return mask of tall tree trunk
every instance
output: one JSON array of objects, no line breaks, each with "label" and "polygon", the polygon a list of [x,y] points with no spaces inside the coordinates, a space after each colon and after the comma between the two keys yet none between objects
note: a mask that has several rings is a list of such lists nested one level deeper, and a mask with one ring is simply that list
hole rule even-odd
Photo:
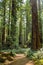
[{"label": "tall tree trunk", "polygon": [[7,5],[9,8],[9,10],[7,10],[7,13],[9,13],[8,18],[7,30],[5,31],[7,32],[6,35],[6,47],[9,48],[11,43],[9,40],[10,40],[9,37],[10,39],[11,29],[11,23],[10,25],[11,21],[11,2],[13,1],[9,0],[11,1],[7,1]]},{"label": "tall tree trunk", "polygon": [[3,6],[4,8],[4,12],[3,23],[2,35],[2,46],[4,46],[5,42],[5,12],[6,8],[5,5],[6,7],[5,3],[6,5],[6,0],[2,1],[4,2]]},{"label": "tall tree trunk", "polygon": [[22,48],[23,44],[23,41],[22,36],[23,38],[22,33],[22,22],[23,20],[22,15],[22,11],[21,6],[22,8],[22,2],[21,4],[22,0],[20,3],[20,11],[19,12],[21,13],[19,14],[20,16],[19,28],[19,44]]},{"label": "tall tree trunk", "polygon": [[9,15],[8,26],[8,35],[10,35],[10,29],[11,23],[10,25],[11,21],[11,0],[9,2]]},{"label": "tall tree trunk", "polygon": [[13,44],[16,40],[16,35],[15,37],[16,31],[16,23],[17,19],[16,14],[17,13],[16,8],[16,0],[12,0],[12,16],[11,27],[11,35],[13,42]]},{"label": "tall tree trunk", "polygon": [[42,26],[41,15],[41,7],[40,0],[38,0],[38,4],[39,14],[39,26],[40,36],[40,40],[42,44]]},{"label": "tall tree trunk", "polygon": [[29,29],[28,31],[29,25],[28,15],[28,11],[26,14],[26,44],[28,41],[28,37]]},{"label": "tall tree trunk", "polygon": [[21,14],[20,18],[21,16],[19,26],[19,44],[21,47],[22,43],[22,19],[21,15],[22,16]]},{"label": "tall tree trunk", "polygon": [[32,36],[33,48],[33,49],[37,50],[35,49],[40,49],[41,46],[40,39],[39,29],[38,24],[38,19],[37,6],[37,0],[31,0],[32,12]]}]

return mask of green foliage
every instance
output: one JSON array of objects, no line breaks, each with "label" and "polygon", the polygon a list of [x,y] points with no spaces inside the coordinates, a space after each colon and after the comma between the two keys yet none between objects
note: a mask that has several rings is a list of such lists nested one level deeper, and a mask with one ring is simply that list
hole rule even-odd
[{"label": "green foliage", "polygon": [[[31,44],[32,34],[31,34],[32,33],[32,12],[31,12],[31,3],[30,3],[30,0],[26,0],[24,4],[23,0],[16,0],[16,1],[15,0],[13,4],[14,4],[14,8],[12,7],[12,1],[11,0],[2,0],[0,1],[0,51],[2,47],[2,29],[5,28],[5,39],[4,40],[6,44],[3,45],[6,47],[7,49],[10,48],[11,49],[11,48],[15,48],[18,49],[19,46],[20,46],[19,44],[19,41],[21,41],[22,44],[21,47],[23,47],[26,48],[29,47],[29,44],[30,44],[30,48],[33,45]],[[41,11],[42,10],[42,12],[41,12],[41,21],[42,21],[42,26],[43,26],[43,4],[41,4],[41,7],[42,7]],[[36,53],[33,52],[33,51],[26,52],[28,53],[29,57],[31,56],[31,57],[33,57],[33,53],[34,53],[34,55],[36,54],[37,55]],[[20,53],[23,53],[24,50],[19,49],[17,52],[18,54],[20,52]],[[43,27],[42,27],[42,38],[43,38]],[[5,6],[5,16],[4,16],[4,6]],[[19,35],[21,33],[20,38],[21,38],[21,40],[19,40]],[[27,23],[27,31],[26,31],[26,23]],[[28,40],[26,40],[26,36],[28,37]],[[3,3],[5,1],[7,2],[5,4]],[[6,25],[3,25],[3,22],[5,22],[4,24]],[[28,32],[28,34],[26,35],[26,32]],[[2,19],[5,18],[5,21]],[[14,11],[12,12],[12,10]],[[14,14],[12,15],[12,13]],[[10,33],[8,34],[8,32]],[[22,28],[20,29],[20,28]],[[24,45],[22,46],[22,45]],[[41,1],[42,2],[42,1]],[[15,9],[14,9],[15,8]],[[39,17],[40,18],[40,17]],[[40,20],[40,19],[39,19]],[[21,23],[21,24],[20,23]],[[19,25],[20,24],[20,25]],[[40,24],[39,24],[40,25]],[[21,31],[21,32],[20,32]],[[30,53],[30,54],[29,53]]]},{"label": "green foliage", "polygon": [[26,46],[24,43],[23,48],[27,48],[27,44]]},{"label": "green foliage", "polygon": [[34,56],[38,59],[43,59],[43,48],[39,49],[41,50],[35,51],[37,52],[32,55]]},{"label": "green foliage", "polygon": [[13,49],[12,52],[14,52],[18,54],[20,53],[22,53],[20,54],[25,53],[26,49],[22,48],[17,48],[19,49]]},{"label": "green foliage", "polygon": [[28,48],[16,48],[18,49],[14,49],[10,50],[12,49],[2,50],[2,52],[11,52],[11,50],[13,54],[16,55],[16,53],[24,53],[24,55],[26,51],[30,49]]},{"label": "green foliage", "polygon": [[11,43],[9,44],[13,43],[12,37],[11,36],[7,36],[6,40],[7,38],[7,43]]},{"label": "green foliage", "polygon": [[25,53],[28,58],[29,56],[29,59],[32,59],[33,55],[33,51],[29,48]]},{"label": "green foliage", "polygon": [[40,59],[36,60],[35,62],[35,65],[43,65],[43,59],[38,60]]},{"label": "green foliage", "polygon": [[12,48],[10,47],[12,46],[14,42],[11,36],[7,36],[6,41],[6,45],[8,48]]},{"label": "green foliage", "polygon": [[41,48],[41,49],[37,51],[33,51],[30,49],[28,50],[26,54],[28,58],[29,57],[31,59],[35,60],[39,59],[43,59],[43,48]]},{"label": "green foliage", "polygon": [[42,49],[35,51],[30,50],[32,49],[28,49],[25,53],[29,59],[34,60],[35,64],[36,65],[43,65],[43,48],[40,48]]}]

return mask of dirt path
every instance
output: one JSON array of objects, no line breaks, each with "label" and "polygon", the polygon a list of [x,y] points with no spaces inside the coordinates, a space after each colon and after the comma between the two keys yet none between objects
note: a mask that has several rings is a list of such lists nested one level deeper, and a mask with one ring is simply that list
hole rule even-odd
[{"label": "dirt path", "polygon": [[14,60],[15,61],[8,65],[34,65],[34,62],[29,60],[30,59],[26,58],[27,57],[23,54],[17,54]]}]

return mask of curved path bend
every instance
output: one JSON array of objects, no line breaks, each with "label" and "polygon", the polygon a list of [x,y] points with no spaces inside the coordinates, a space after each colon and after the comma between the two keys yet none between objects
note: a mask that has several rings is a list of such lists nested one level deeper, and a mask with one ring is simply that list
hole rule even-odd
[{"label": "curved path bend", "polygon": [[16,54],[16,56],[14,60],[15,61],[9,64],[10,65],[34,65],[34,62],[30,60],[27,58],[26,57],[24,54]]}]

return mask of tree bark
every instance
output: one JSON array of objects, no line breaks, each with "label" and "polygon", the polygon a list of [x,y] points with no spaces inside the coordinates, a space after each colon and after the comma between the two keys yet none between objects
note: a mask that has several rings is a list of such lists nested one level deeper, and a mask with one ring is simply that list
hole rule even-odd
[{"label": "tree bark", "polygon": [[40,36],[40,40],[42,44],[42,26],[41,15],[41,7],[40,0],[38,0],[38,4],[39,14],[39,26]]},{"label": "tree bark", "polygon": [[4,8],[4,12],[3,23],[2,35],[2,46],[4,46],[5,42],[5,14],[6,6],[5,8],[6,4],[6,0],[4,1],[2,2],[4,2],[3,6]]},{"label": "tree bark", "polygon": [[11,18],[11,35],[13,43],[15,43],[16,39],[16,35],[15,37],[16,33],[16,23],[17,19],[16,14],[17,13],[16,8],[16,0],[12,0],[12,7]]},{"label": "tree bark", "polygon": [[37,0],[31,0],[32,12],[32,41],[33,45],[32,48],[36,50],[36,49],[40,49],[41,45],[40,40],[40,36],[38,24],[38,18],[37,5]]}]

